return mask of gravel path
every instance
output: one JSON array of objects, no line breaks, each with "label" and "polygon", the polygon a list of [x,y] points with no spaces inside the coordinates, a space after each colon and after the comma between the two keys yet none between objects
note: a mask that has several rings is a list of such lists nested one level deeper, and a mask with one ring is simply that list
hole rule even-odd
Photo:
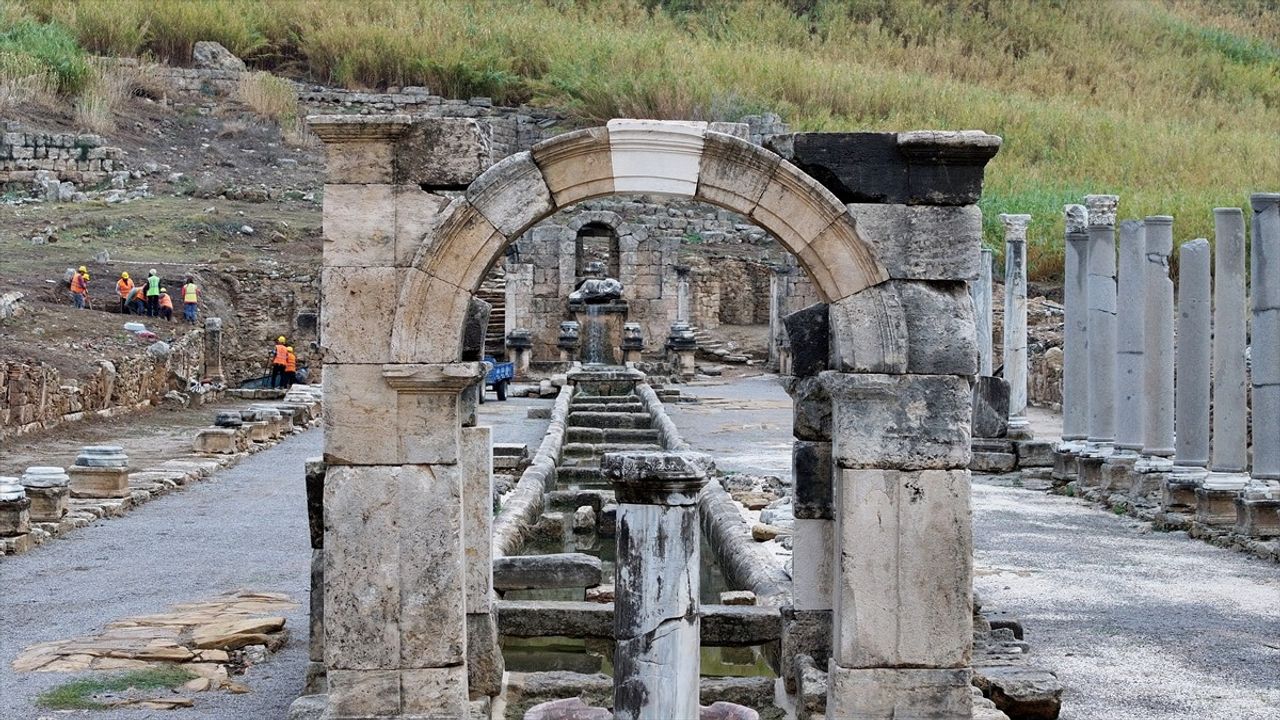
[{"label": "gravel path", "polygon": [[1062,718],[1071,720],[1280,720],[1280,566],[1188,538],[1182,533],[1154,533],[1148,524],[1117,516],[1068,498],[999,485],[996,478],[974,477],[974,505],[977,587],[988,610],[1002,610],[1023,621],[1036,664],[1055,671],[1066,686]]},{"label": "gravel path", "polygon": [[311,429],[184,490],[164,496],[119,519],[99,522],[0,563],[0,614],[6,625],[0,636],[0,719],[15,720],[69,716],[37,709],[30,703],[39,692],[74,677],[69,673],[14,673],[9,665],[20,650],[30,644],[99,632],[109,622],[126,617],[165,611],[173,604],[207,599],[232,589],[246,588],[287,593],[300,604],[286,616],[290,642],[268,662],[237,678],[251,688],[250,694],[197,693],[195,708],[175,711],[128,710],[70,714],[104,720],[149,720],[156,718],[190,720],[283,719],[289,703],[300,693],[307,655],[307,614],[310,558],[303,477],[305,458],[321,454],[322,432]]}]

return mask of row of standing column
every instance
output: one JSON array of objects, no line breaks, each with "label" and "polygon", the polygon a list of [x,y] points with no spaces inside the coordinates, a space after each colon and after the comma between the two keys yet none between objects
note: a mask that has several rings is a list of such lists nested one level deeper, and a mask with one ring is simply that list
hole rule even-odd
[{"label": "row of standing column", "polygon": [[1087,196],[1085,204],[1065,207],[1066,227],[1063,429],[1059,457],[1078,463],[1074,474],[1061,461],[1055,474],[1064,479],[1078,474],[1083,486],[1109,485],[1105,478],[1169,472],[1165,505],[1184,506],[1198,503],[1200,520],[1219,523],[1235,518],[1235,499],[1250,482],[1248,428],[1250,422],[1247,313],[1252,312],[1253,480],[1280,479],[1280,266],[1280,194],[1256,194],[1250,199],[1254,215],[1251,269],[1252,305],[1245,305],[1245,221],[1239,208],[1215,209],[1216,247],[1211,278],[1209,241],[1200,238],[1181,245],[1175,375],[1173,286],[1168,271],[1173,242],[1172,217],[1156,216],[1120,224],[1118,278],[1115,236],[1116,196]]}]

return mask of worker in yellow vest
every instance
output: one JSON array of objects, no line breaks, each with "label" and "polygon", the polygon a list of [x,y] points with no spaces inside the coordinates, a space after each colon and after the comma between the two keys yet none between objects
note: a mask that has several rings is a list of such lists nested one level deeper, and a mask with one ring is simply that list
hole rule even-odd
[{"label": "worker in yellow vest", "polygon": [[147,315],[150,317],[157,317],[160,315],[159,310],[159,299],[161,284],[161,280],[156,271],[153,267],[149,272],[148,278],[146,280],[146,287]]},{"label": "worker in yellow vest", "polygon": [[188,275],[182,288],[182,292],[184,307],[184,319],[191,324],[196,324],[199,298],[199,288],[192,277]]},{"label": "worker in yellow vest", "polygon": [[70,281],[70,294],[74,307],[82,309],[87,307],[88,282],[89,278],[88,272],[86,266],[80,266]]},{"label": "worker in yellow vest", "polygon": [[117,292],[120,298],[120,314],[128,314],[128,299],[131,292],[135,286],[130,277],[128,272],[122,272],[120,278],[117,282]]},{"label": "worker in yellow vest", "polygon": [[172,298],[168,293],[166,288],[161,288],[161,293],[159,297],[159,305],[161,317],[167,321],[172,322],[173,318],[173,302]]},{"label": "worker in yellow vest", "polygon": [[281,387],[284,381],[288,355],[288,346],[285,345],[286,339],[284,336],[279,336],[274,347],[271,358],[271,364],[270,387],[275,388]]},{"label": "worker in yellow vest", "polygon": [[286,388],[292,387],[296,380],[297,358],[292,346],[286,348],[285,381]]}]

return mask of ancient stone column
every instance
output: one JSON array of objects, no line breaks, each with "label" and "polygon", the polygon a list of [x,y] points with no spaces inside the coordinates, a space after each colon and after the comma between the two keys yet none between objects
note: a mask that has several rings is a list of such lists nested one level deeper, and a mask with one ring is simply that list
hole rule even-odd
[{"label": "ancient stone column", "polygon": [[975,309],[975,321],[979,360],[979,375],[991,377],[993,370],[993,289],[992,274],[993,250],[982,248],[980,252],[979,273],[977,281],[969,286]]},{"label": "ancient stone column", "polygon": [[1211,338],[1212,337],[1210,247],[1206,239],[1200,238],[1180,245],[1176,345],[1175,405],[1175,447],[1174,466],[1165,487],[1165,494],[1162,506],[1165,510],[1187,510],[1195,507],[1195,490],[1204,478],[1209,459]]},{"label": "ancient stone column", "polygon": [[515,377],[521,379],[526,377],[529,370],[533,345],[532,338],[532,331],[525,328],[514,328],[507,333],[506,340],[506,345],[510,355],[509,359],[513,362]]},{"label": "ancient stone column", "polygon": [[1029,439],[1032,434],[1026,417],[1027,399],[1027,374],[1026,235],[1031,215],[1000,214],[1005,233],[1005,286],[1003,352],[1004,376],[1009,384],[1010,392],[1008,435],[1011,439]]},{"label": "ancient stone column", "polygon": [[615,590],[614,717],[618,720],[664,720],[699,717],[700,626],[699,617],[699,574],[700,532],[697,497],[704,484],[711,461],[708,456],[692,453],[635,452],[604,454],[601,464],[602,472],[613,481],[618,503]]},{"label": "ancient stone column", "polygon": [[1120,232],[1117,317],[1117,350],[1115,383],[1116,433],[1116,448],[1119,454],[1135,458],[1143,444],[1143,422],[1144,412],[1142,390],[1144,375],[1143,347],[1144,343],[1144,262],[1146,251],[1145,229],[1140,221],[1129,220],[1121,223]]},{"label": "ancient stone column", "polygon": [[1251,354],[1253,458],[1252,477],[1258,480],[1280,480],[1280,193],[1258,193],[1251,195],[1252,220],[1251,269],[1252,335]]},{"label": "ancient stone column", "polygon": [[1143,421],[1143,456],[1138,469],[1147,472],[1166,472],[1171,469],[1174,451],[1174,327],[1173,284],[1169,276],[1169,259],[1173,245],[1172,216],[1150,216],[1144,219],[1145,234],[1144,289],[1144,354],[1143,391],[1145,414]]},{"label": "ancient stone column", "polygon": [[204,321],[204,357],[203,380],[215,385],[224,384],[225,380],[222,365],[222,320],[217,317],[207,317]]},{"label": "ancient stone column", "polygon": [[1062,387],[1063,426],[1062,441],[1055,456],[1054,479],[1060,481],[1076,477],[1076,455],[1082,450],[1088,434],[1089,411],[1088,406],[1088,363],[1087,340],[1088,312],[1088,253],[1087,210],[1082,204],[1064,205],[1065,233],[1064,305],[1064,363]]},{"label": "ancient stone column", "polygon": [[1213,315],[1213,405],[1212,446],[1209,473],[1197,491],[1196,517],[1198,521],[1210,524],[1226,524],[1235,522],[1235,498],[1248,483],[1248,412],[1245,351],[1248,343],[1246,331],[1245,258],[1245,229],[1242,211],[1238,208],[1216,208],[1214,212],[1215,224],[1215,272]]},{"label": "ancient stone column", "polygon": [[1089,264],[1087,285],[1089,313],[1088,332],[1089,378],[1089,418],[1088,439],[1091,444],[1109,445],[1115,441],[1115,409],[1114,400],[1116,360],[1116,296],[1115,217],[1118,197],[1113,195],[1090,195],[1085,197],[1088,214]]},{"label": "ancient stone column", "polygon": [[467,658],[468,688],[472,699],[497,695],[500,691],[504,667],[498,642],[496,619],[493,606],[492,553],[493,481],[491,427],[463,426],[460,431],[458,467],[462,475],[462,518],[466,584]]},{"label": "ancient stone column", "polygon": [[1115,217],[1118,198],[1113,195],[1090,195],[1085,197],[1088,214],[1089,266],[1087,285],[1089,314],[1087,328],[1089,399],[1088,447],[1077,460],[1078,482],[1086,488],[1102,484],[1102,464],[1114,452],[1115,426],[1116,320],[1117,290],[1116,286]]}]

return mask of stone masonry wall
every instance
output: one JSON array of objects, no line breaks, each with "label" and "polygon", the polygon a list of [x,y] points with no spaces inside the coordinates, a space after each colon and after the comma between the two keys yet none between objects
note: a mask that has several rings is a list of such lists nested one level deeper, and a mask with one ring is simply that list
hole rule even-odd
[{"label": "stone masonry wall", "polygon": [[195,329],[170,346],[168,354],[158,355],[145,348],[132,355],[101,361],[93,372],[82,378],[63,378],[58,370],[42,363],[22,362],[0,362],[0,437],[19,435],[79,420],[93,413],[109,415],[159,401],[169,390],[186,388],[189,381],[197,378],[203,363],[203,332]]},{"label": "stone masonry wall", "polygon": [[0,183],[36,181],[38,172],[54,173],[58,180],[91,183],[105,180],[111,172],[124,169],[119,148],[105,146],[104,138],[95,134],[24,132],[18,122],[8,121],[3,124],[3,131],[0,135]]}]

